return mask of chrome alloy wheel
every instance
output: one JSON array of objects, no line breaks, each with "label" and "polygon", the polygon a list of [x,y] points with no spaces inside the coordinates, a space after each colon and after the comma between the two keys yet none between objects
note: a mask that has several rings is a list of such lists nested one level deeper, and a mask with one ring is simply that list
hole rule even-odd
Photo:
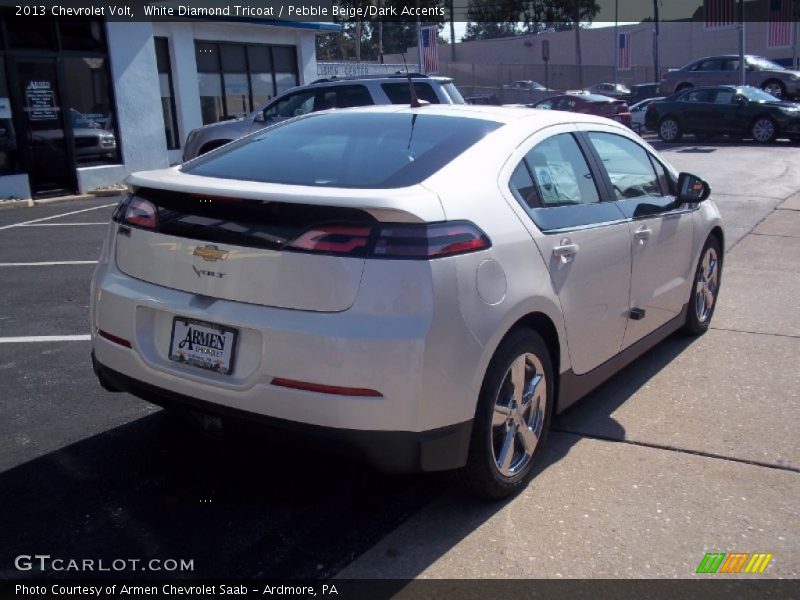
[{"label": "chrome alloy wheel", "polygon": [[496,467],[501,474],[507,477],[512,477],[521,472],[528,465],[541,437],[544,424],[547,398],[547,384],[542,363],[536,355],[526,352],[515,359],[508,370],[499,389],[495,402],[492,418],[492,450]]},{"label": "chrome alloy wheel", "polygon": [[764,118],[759,119],[753,124],[752,131],[753,138],[758,142],[768,142],[775,136],[775,127],[773,122],[770,119]]},{"label": "chrome alloy wheel", "polygon": [[763,91],[767,92],[771,94],[777,98],[782,98],[783,92],[781,85],[775,81],[771,81],[763,87]]},{"label": "chrome alloy wheel", "polygon": [[678,132],[678,126],[677,122],[672,119],[666,119],[660,124],[659,131],[661,138],[665,141],[671,141],[677,138]]},{"label": "chrome alloy wheel", "polygon": [[698,273],[695,288],[695,312],[697,319],[700,323],[704,323],[710,318],[715,301],[718,289],[719,273],[717,252],[713,247],[709,247],[704,254],[700,268]]}]

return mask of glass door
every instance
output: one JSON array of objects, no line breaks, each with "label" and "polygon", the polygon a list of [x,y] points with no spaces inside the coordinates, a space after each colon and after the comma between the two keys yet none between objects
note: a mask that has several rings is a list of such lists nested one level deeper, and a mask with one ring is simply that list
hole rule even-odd
[{"label": "glass door", "polygon": [[58,66],[55,58],[17,58],[12,60],[13,85],[18,98],[18,106],[22,107],[22,113],[19,119],[20,131],[20,141],[22,145],[33,197],[40,197],[75,193],[77,188],[74,161],[67,138],[64,120],[66,116],[63,112],[58,77]]}]

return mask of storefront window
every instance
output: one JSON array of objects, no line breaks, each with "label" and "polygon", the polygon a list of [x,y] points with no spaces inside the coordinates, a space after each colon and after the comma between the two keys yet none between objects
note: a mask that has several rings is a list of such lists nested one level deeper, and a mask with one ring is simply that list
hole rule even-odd
[{"label": "storefront window", "polygon": [[19,167],[17,157],[17,143],[15,130],[12,118],[12,114],[3,57],[0,54],[0,173],[7,173],[17,171]]},{"label": "storefront window", "polygon": [[64,57],[64,72],[69,74],[64,81],[65,92],[69,102],[68,116],[73,130],[75,158],[78,165],[119,162],[119,148],[106,59],[101,57]]},{"label": "storefront window", "polygon": [[295,46],[276,46],[248,44],[219,43],[199,41],[195,45],[203,122],[207,124],[224,119],[244,116],[273,97],[279,92],[296,86],[298,82],[296,51]]},{"label": "storefront window", "polygon": [[180,144],[173,87],[168,38],[160,37],[154,37],[159,78],[160,92],[167,148],[171,150],[179,148]]},{"label": "storefront window", "polygon": [[279,94],[299,84],[295,47],[273,47],[273,59],[275,72],[276,88],[276,93]]},{"label": "storefront window", "polygon": [[273,80],[271,52],[269,46],[259,46],[251,45],[247,47],[247,52],[250,74],[250,79],[252,98],[254,108],[261,106],[271,99],[275,93]]},{"label": "storefront window", "polygon": [[199,93],[200,97],[202,118],[204,124],[213,123],[223,120],[224,112],[221,81],[219,74],[203,73],[198,73]]}]

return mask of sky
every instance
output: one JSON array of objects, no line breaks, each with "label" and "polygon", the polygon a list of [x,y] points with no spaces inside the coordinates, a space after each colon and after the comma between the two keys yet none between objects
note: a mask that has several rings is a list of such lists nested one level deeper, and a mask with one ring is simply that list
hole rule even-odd
[{"label": "sky", "polygon": [[[456,42],[459,42],[466,31],[467,23],[465,22],[455,22],[454,25]],[[449,24],[447,21],[444,28],[440,33],[441,36],[449,42],[450,38],[450,29]],[[587,26],[590,28],[599,28],[603,27],[614,26],[614,23],[602,22],[596,22]],[[636,24],[638,22],[623,22],[621,21],[617,24],[621,25]]]}]

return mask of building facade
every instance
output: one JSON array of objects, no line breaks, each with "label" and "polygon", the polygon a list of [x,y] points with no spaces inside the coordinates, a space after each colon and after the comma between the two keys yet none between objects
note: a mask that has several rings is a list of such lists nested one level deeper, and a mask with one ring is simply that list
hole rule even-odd
[{"label": "building facade", "polygon": [[321,23],[280,23],[257,21],[108,22],[100,20],[19,20],[4,14],[0,22],[0,198],[26,198],[79,193],[122,181],[131,172],[165,167],[181,161],[181,146],[189,131],[201,125],[247,114],[268,99],[289,88],[317,79],[314,36],[339,27]]}]

